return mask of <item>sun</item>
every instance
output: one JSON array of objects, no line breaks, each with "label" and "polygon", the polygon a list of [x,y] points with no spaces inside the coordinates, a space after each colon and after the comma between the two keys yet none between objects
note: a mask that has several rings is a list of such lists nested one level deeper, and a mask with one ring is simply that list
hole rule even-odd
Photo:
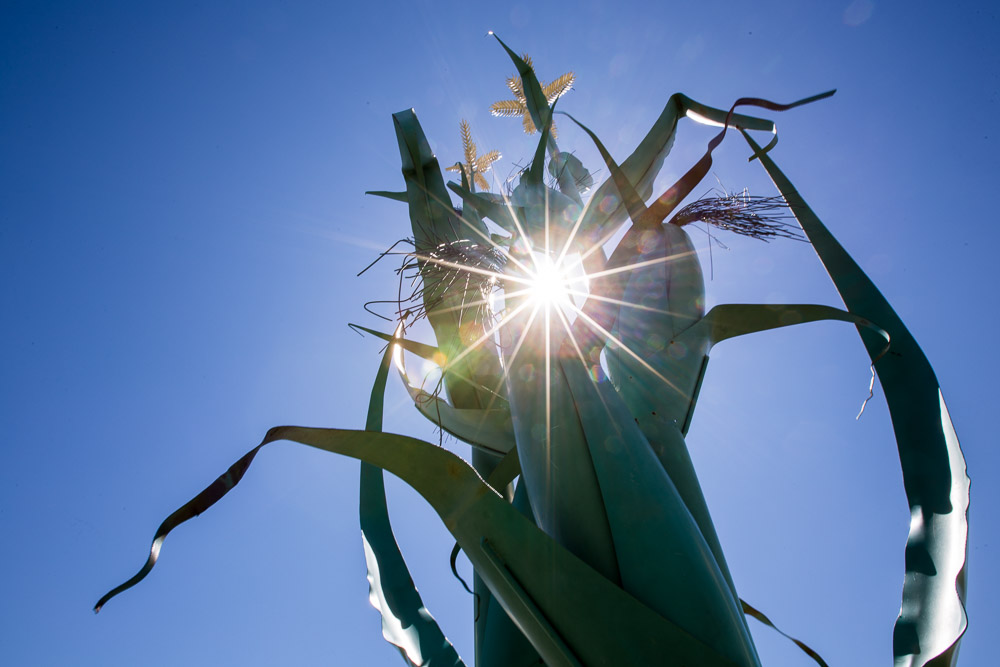
[{"label": "sun", "polygon": [[528,274],[527,297],[540,307],[552,307],[565,308],[571,306],[570,283],[571,279],[566,270],[561,264],[557,264],[549,255],[542,253],[534,253],[534,270]]}]

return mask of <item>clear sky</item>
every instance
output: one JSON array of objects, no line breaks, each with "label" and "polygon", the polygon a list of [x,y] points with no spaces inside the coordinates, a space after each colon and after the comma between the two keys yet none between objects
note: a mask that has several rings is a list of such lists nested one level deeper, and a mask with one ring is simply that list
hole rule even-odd
[{"label": "clear sky", "polygon": [[[573,69],[578,83],[559,105],[590,126],[620,160],[630,153],[675,90],[718,108],[748,94],[786,102],[835,87],[836,97],[773,116],[782,139],[772,155],[828,226],[880,286],[934,365],[966,455],[973,482],[969,555],[969,624],[961,663],[981,666],[995,659],[1000,458],[989,428],[996,401],[997,167],[1000,61],[997,10],[986,2],[576,2],[421,2],[335,3],[115,3],[3,2],[0,11],[0,327],[0,424],[5,435],[0,468],[0,662],[11,665],[402,664],[369,604],[357,515],[358,462],[283,443],[266,448],[235,492],[169,537],[153,575],[93,616],[94,601],[141,566],[156,525],[280,423],[361,428],[381,344],[349,331],[347,322],[381,326],[361,305],[396,292],[391,263],[355,276],[381,250],[410,233],[405,205],[364,196],[365,189],[403,189],[390,114],[413,106],[444,165],[460,160],[459,120],[468,118],[481,151],[498,148],[500,179],[528,160],[534,146],[515,120],[490,118],[487,105],[508,95],[503,81],[514,69],[487,29],[531,56],[543,81]],[[852,326],[828,322],[734,340],[716,347],[688,441],[741,596],[836,665],[888,664],[900,593],[908,515],[891,427],[879,387],[860,422],[853,419],[869,385],[868,359]],[[711,254],[710,302],[841,303],[809,245],[791,242],[763,243],[722,236]],[[417,494],[393,482],[389,499],[397,535],[427,605],[467,661],[472,661],[471,600],[447,569],[452,540]],[[771,195],[770,184],[735,133],[718,150],[713,174],[728,188]],[[662,190],[693,163],[714,131],[685,122],[656,188]],[[391,380],[386,428],[435,441],[437,436]],[[811,665],[793,645],[751,620],[765,665]],[[589,140],[563,121],[559,141],[605,178]]]}]

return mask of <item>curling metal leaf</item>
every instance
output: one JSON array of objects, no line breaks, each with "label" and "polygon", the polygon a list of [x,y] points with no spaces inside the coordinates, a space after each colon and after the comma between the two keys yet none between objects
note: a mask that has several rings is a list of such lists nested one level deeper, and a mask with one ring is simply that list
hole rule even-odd
[{"label": "curling metal leaf", "polygon": [[[370,589],[369,600],[382,617],[382,631],[385,639],[397,647],[409,663],[417,667],[465,667],[456,651],[424,605],[395,539],[388,513],[382,469],[362,460],[359,487],[359,514],[364,552]],[[388,345],[385,351],[371,392],[366,427],[367,432],[381,432],[385,388],[394,346]]]},{"label": "curling metal leaf", "polygon": [[933,369],[909,330],[876,286],[816,215],[768,154],[744,131],[745,138],[796,216],[850,312],[879,323],[892,337],[892,354],[880,355],[880,341],[868,335],[861,336],[882,385],[891,416],[911,518],[905,552],[905,572],[900,613],[893,632],[893,650],[896,666],[953,665],[957,661],[959,645],[968,623],[964,604],[966,595],[968,519],[970,479],[967,474],[966,463]]},{"label": "curling metal leaf", "polygon": [[[514,619],[548,665],[603,664],[605,656],[616,656],[624,664],[657,664],[665,654],[675,657],[680,663],[722,667],[734,664],[669,620],[660,617],[565,550],[495,493],[467,463],[445,449],[402,435],[345,430],[283,426],[270,429],[259,446],[252,449],[215,482],[170,517],[156,534],[161,544],[168,531],[213,505],[234,487],[261,448],[274,441],[289,440],[330,452],[358,458],[394,474],[418,491],[439,514],[505,611]],[[102,602],[137,581],[131,580],[103,598]],[[594,616],[592,609],[602,609],[606,613]]]}]

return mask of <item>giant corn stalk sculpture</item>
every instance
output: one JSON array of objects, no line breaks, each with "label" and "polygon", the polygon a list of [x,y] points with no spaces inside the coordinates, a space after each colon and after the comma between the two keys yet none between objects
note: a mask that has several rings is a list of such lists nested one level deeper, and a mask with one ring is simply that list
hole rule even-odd
[{"label": "giant corn stalk sculpture", "polygon": [[[436,510],[475,568],[475,665],[759,665],[744,614],[767,618],[739,599],[685,443],[710,351],[714,344],[741,335],[825,318],[855,324],[884,388],[894,426],[911,517],[901,609],[892,640],[898,665],[954,664],[965,625],[965,561],[969,483],[962,454],[931,366],[897,315],[773,162],[747,131],[774,131],[771,121],[733,113],[741,104],[781,111],[826,97],[829,93],[784,105],[754,98],[738,99],[727,113],[674,94],[638,148],[619,165],[587,127],[565,114],[592,138],[611,177],[587,196],[594,178],[575,156],[558,148],[552,125],[558,99],[574,82],[569,73],[542,87],[530,63],[505,47],[518,71],[507,82],[516,99],[494,104],[494,115],[522,116],[525,131],[541,134],[532,162],[508,193],[490,193],[484,175],[500,153],[479,154],[463,121],[464,160],[451,167],[461,181],[447,183],[412,110],[393,115],[406,189],[400,192],[373,192],[408,204],[412,235],[402,274],[416,280],[414,293],[400,300],[394,331],[379,334],[388,344],[374,384],[365,431],[279,426],[204,491],[163,521],[140,573],[102,597],[96,609],[149,573],[170,530],[208,508],[238,483],[262,445],[285,439],[361,459],[360,518],[373,605],[382,613],[383,633],[414,666],[464,664],[422,602],[392,534],[381,473],[387,469],[415,488]],[[843,298],[847,310],[815,305],[722,305],[704,312],[704,286],[698,259],[684,226],[696,220],[761,239],[797,234],[780,213],[794,214]],[[780,191],[780,197],[721,196],[678,207],[709,171],[713,151],[730,129],[739,129]],[[472,446],[471,464],[441,447],[401,435],[382,433],[382,395],[394,362],[418,409],[441,429]],[[679,120],[684,116],[723,126],[700,161],[664,193],[650,202],[654,180],[671,147]],[[427,387],[405,370],[405,353],[431,360],[442,368],[439,387]],[[407,339],[407,326],[425,316],[433,329],[436,346]],[[628,228],[609,258],[602,248],[624,224]]]}]

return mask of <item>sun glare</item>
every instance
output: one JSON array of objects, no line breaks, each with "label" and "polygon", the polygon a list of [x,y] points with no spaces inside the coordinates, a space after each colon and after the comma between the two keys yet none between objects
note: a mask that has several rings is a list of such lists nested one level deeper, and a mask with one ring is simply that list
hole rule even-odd
[{"label": "sun glare", "polygon": [[578,255],[568,256],[557,262],[550,255],[543,253],[534,253],[534,266],[528,277],[529,282],[527,286],[529,299],[539,308],[558,308],[570,319],[574,319],[576,310],[586,298],[588,291],[588,282]]},{"label": "sun glare", "polygon": [[530,292],[530,297],[541,305],[556,306],[566,305],[569,299],[566,279],[548,256],[541,256],[537,262],[536,270],[531,277]]}]

